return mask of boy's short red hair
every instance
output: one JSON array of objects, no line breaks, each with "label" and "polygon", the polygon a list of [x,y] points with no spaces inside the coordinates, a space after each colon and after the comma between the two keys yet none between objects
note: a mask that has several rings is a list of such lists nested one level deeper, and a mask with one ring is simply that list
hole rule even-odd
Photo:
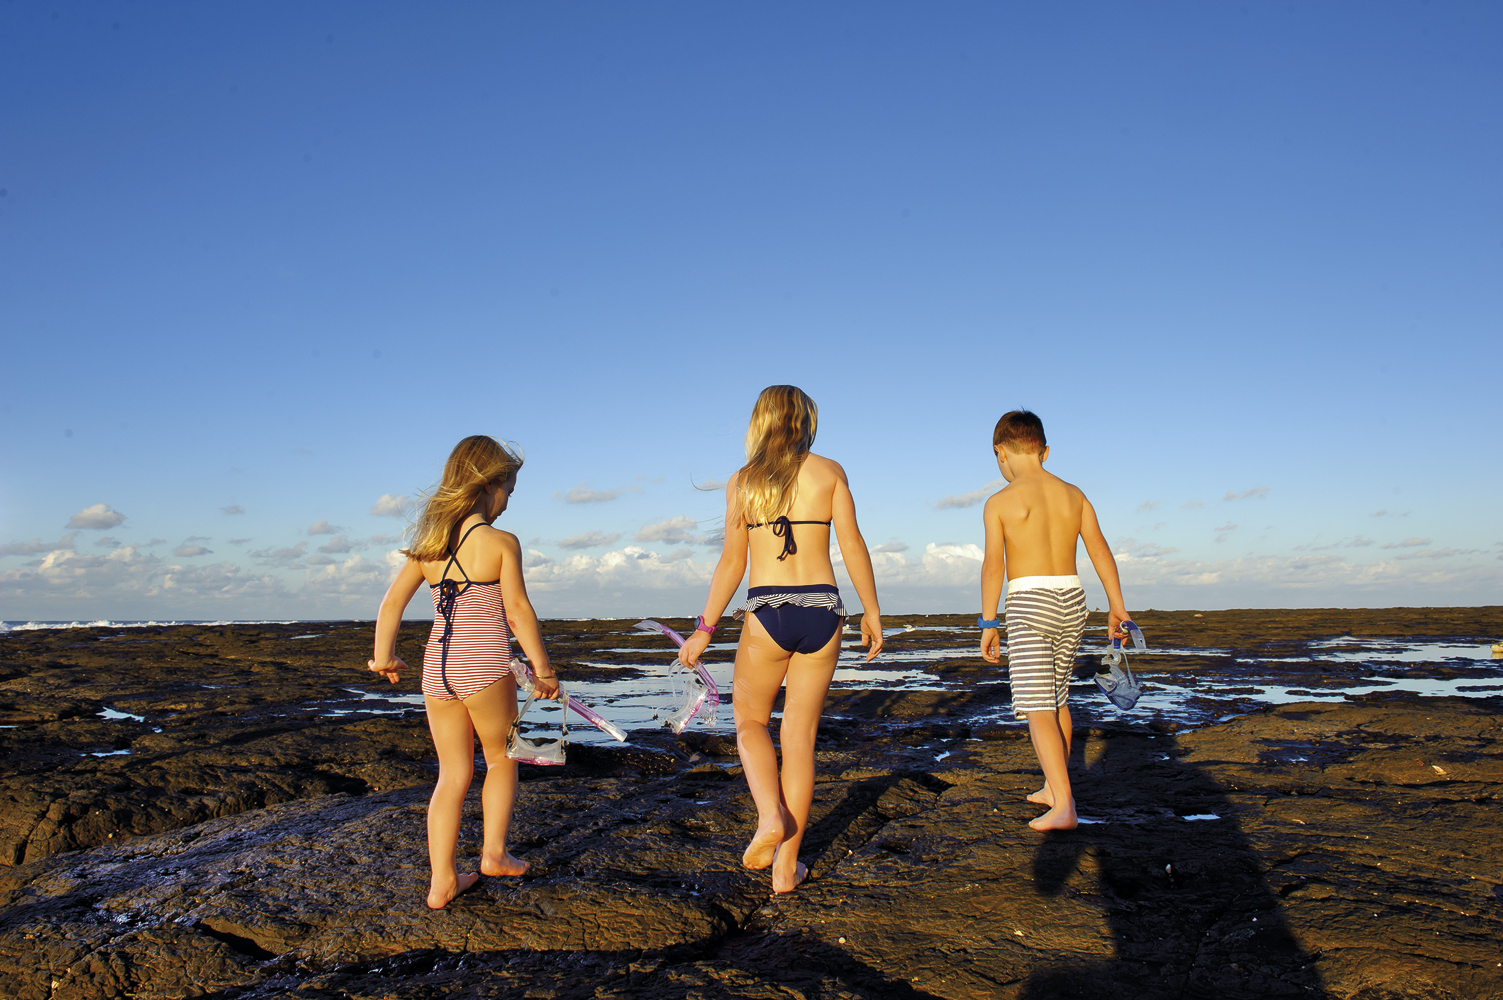
[{"label": "boy's short red hair", "polygon": [[1047,442],[1041,420],[1036,414],[1026,410],[1013,410],[1003,415],[996,424],[993,436],[993,446],[1003,446],[1012,451],[1022,453],[1031,449],[1041,456],[1047,446]]}]

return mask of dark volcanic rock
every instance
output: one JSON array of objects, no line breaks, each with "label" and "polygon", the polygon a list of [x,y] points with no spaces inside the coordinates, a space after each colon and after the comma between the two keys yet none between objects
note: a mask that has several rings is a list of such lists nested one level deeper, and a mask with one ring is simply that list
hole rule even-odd
[{"label": "dark volcanic rock", "polygon": [[[36,854],[0,872],[0,995],[19,997],[429,997],[640,998],[1343,997],[1503,997],[1503,899],[1498,792],[1503,775],[1503,701],[1388,697],[1282,706],[1195,729],[1081,708],[1074,765],[1082,828],[1042,837],[1024,825],[1038,810],[1022,800],[1040,781],[1025,730],[1007,720],[1005,684],[979,684],[966,691],[835,691],[821,739],[814,813],[803,856],[814,877],[794,895],[769,899],[766,873],[744,872],[737,862],[755,815],[729,739],[721,733],[636,732],[629,747],[573,746],[566,769],[525,769],[513,844],[535,867],[521,880],[490,879],[439,914],[424,908],[428,739],[420,716],[330,715],[330,696],[353,675],[291,652],[301,631],[350,634],[332,647],[353,670],[363,663],[369,626],[304,624],[239,647],[228,629],[200,668],[121,671],[76,632],[33,643],[30,667],[1,639],[12,702],[3,819]],[[1260,618],[1278,618],[1280,643],[1293,643],[1300,612],[1231,612],[1226,635],[1204,634],[1205,648],[1252,640]],[[1400,613],[1311,612],[1309,635],[1329,636],[1403,618]],[[619,623],[561,623],[605,647],[628,648]],[[1488,635],[1499,623],[1487,609],[1469,631],[1455,615],[1425,636]],[[171,661],[183,636],[168,631],[133,648]],[[478,803],[472,795],[460,856],[473,859],[479,847]],[[1188,615],[1157,622],[1158,636],[1206,628]],[[146,720],[101,720],[103,705]],[[612,663],[604,648],[571,654]],[[130,754],[96,758],[123,740]]]}]

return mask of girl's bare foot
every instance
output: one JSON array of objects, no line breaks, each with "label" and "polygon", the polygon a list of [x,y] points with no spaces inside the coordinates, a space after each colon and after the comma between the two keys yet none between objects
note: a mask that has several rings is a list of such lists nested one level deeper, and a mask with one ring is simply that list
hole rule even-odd
[{"label": "girl's bare foot", "polygon": [[786,839],[792,824],[792,817],[784,811],[780,811],[779,820],[776,826],[765,827],[760,824],[744,853],[742,861],[744,867],[751,870],[765,869],[772,864],[779,844]]},{"label": "girl's bare foot", "polygon": [[486,876],[499,877],[497,876],[513,877],[522,875],[530,868],[529,863],[516,858],[508,852],[503,854],[498,861],[494,861],[487,857],[482,857],[480,868],[480,872]]},{"label": "girl's bare foot", "polygon": [[434,910],[441,910],[456,897],[474,886],[480,879],[480,873],[465,873],[457,876],[455,883],[450,886],[440,886],[435,884],[431,887],[426,902],[429,909]]},{"label": "girl's bare foot", "polygon": [[1078,819],[1072,797],[1067,803],[1053,807],[1040,816],[1030,821],[1028,825],[1033,829],[1038,831],[1065,830],[1075,829],[1078,825]]},{"label": "girl's bare foot", "polygon": [[773,874],[773,894],[783,894],[793,892],[807,877],[807,868],[803,863],[797,862],[791,881],[783,881],[775,870]]},{"label": "girl's bare foot", "polygon": [[1051,807],[1054,805],[1054,799],[1051,791],[1046,783],[1043,788],[1026,796],[1026,801],[1035,804]]}]

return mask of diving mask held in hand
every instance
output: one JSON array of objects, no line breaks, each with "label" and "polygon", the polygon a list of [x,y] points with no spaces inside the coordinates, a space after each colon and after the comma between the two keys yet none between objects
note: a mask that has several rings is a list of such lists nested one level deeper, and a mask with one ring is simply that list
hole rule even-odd
[{"label": "diving mask held in hand", "polygon": [[[508,736],[506,752],[507,757],[522,763],[549,766],[557,766],[565,764],[565,753],[568,742],[567,709],[563,713],[561,720],[561,737],[553,740],[527,738],[520,735],[519,728],[523,718],[535,699],[535,689],[529,689],[528,697],[513,723]],[[563,693],[562,685],[559,692]]]},{"label": "diving mask held in hand", "polygon": [[[1128,663],[1123,640],[1113,637],[1111,649],[1103,659],[1102,664],[1109,669],[1104,673],[1098,674],[1093,678],[1096,684],[1117,708],[1125,710],[1133,708],[1141,695],[1141,688],[1132,673]],[[1146,640],[1138,626],[1129,620],[1119,626],[1127,634],[1131,643],[1136,650],[1146,650]]]},{"label": "diving mask held in hand", "polygon": [[[692,671],[685,670],[675,656],[669,668],[669,677],[674,706],[663,713],[666,722],[675,734],[681,734],[697,716],[708,726],[714,726],[720,701],[718,687],[702,663],[696,665]],[[637,623],[636,628],[660,633],[671,639],[680,648],[686,640],[675,630],[651,619]]]},{"label": "diving mask held in hand", "polygon": [[[573,711],[617,741],[623,742],[627,741],[627,734],[618,727],[572,696],[568,696],[566,704],[568,709]],[[529,694],[528,703],[532,700],[534,685],[530,670],[520,658],[513,657],[511,668],[519,686]]]}]

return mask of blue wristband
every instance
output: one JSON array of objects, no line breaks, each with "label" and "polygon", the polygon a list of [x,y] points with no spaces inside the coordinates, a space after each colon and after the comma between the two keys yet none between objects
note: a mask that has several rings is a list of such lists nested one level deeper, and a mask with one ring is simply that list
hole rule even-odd
[{"label": "blue wristband", "polygon": [[985,619],[978,616],[978,620],[977,624],[979,628],[986,629],[999,629],[1001,625],[1000,619]]}]

